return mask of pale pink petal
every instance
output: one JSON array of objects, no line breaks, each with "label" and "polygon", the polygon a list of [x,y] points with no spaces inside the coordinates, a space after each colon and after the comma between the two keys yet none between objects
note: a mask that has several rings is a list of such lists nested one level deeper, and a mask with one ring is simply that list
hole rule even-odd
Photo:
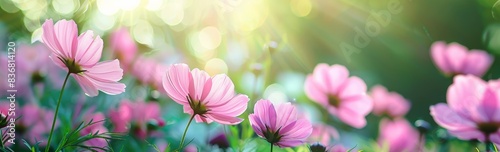
[{"label": "pale pink petal", "polygon": [[327,87],[328,89],[329,87],[328,93],[332,94],[336,94],[340,91],[342,83],[337,83],[340,82],[345,82],[349,75],[349,72],[346,67],[341,65],[335,64],[336,65],[332,65],[328,70],[328,80],[323,82],[324,83],[326,83]]},{"label": "pale pink petal", "polygon": [[82,74],[82,77],[84,77],[88,79],[97,89],[108,94],[113,95],[119,94],[124,92],[126,87],[125,84],[117,82],[117,81],[121,79],[123,74],[123,70],[119,67],[119,61],[115,59],[116,60],[110,61],[100,62],[98,63],[94,66],[90,68],[86,69],[87,71]]},{"label": "pale pink petal", "polygon": [[382,145],[386,143],[389,145],[390,152],[413,151],[417,150],[417,145],[419,141],[419,135],[418,131],[411,126],[406,120],[402,119],[397,119],[393,120],[383,119],[380,124],[380,132],[378,142]]},{"label": "pale pink petal", "polygon": [[59,67],[65,70],[66,71],[68,71],[68,67],[62,62],[60,58],[59,59],[57,55],[53,53],[53,54],[49,56],[52,61]]},{"label": "pale pink petal", "polygon": [[198,69],[193,69],[191,72],[192,77],[190,77],[189,91],[189,95],[195,100],[204,101],[203,98],[209,93],[212,86],[212,79],[211,81],[209,74],[204,71],[202,71]]},{"label": "pale pink petal", "polygon": [[327,81],[331,80],[330,79],[328,73],[329,75],[329,67],[327,64],[321,63],[323,64],[318,64],[315,68],[313,73],[312,76],[315,83],[315,84],[321,92],[328,93],[329,91],[329,87],[326,85],[331,83]]},{"label": "pale pink petal", "polygon": [[[496,144],[500,144],[500,131],[497,131],[497,132],[490,134],[489,138],[490,140],[491,141]],[[498,148],[498,145],[497,146]]]},{"label": "pale pink petal", "polygon": [[125,84],[113,81],[108,81],[100,79],[90,75],[84,75],[82,76],[86,78],[92,83],[93,83],[96,88],[101,91],[107,94],[114,95],[120,94],[124,92],[125,92]]},{"label": "pale pink petal", "polygon": [[216,107],[209,104],[206,105],[207,108],[212,109],[208,112],[211,113],[218,113],[222,114],[223,113],[227,115],[234,116],[238,116],[242,114],[247,108],[248,103],[249,99],[246,95],[237,95],[232,99],[227,102],[227,103]]},{"label": "pale pink petal", "polygon": [[436,41],[438,42],[434,42],[431,47],[431,55],[434,62],[439,69],[445,73],[452,73],[452,67],[448,63],[446,57],[447,59],[446,53],[447,49],[447,45],[445,42],[441,41]]},{"label": "pale pink petal", "polygon": [[476,127],[475,123],[467,119],[462,117],[445,104],[441,103],[435,105],[430,107],[430,113],[431,115],[434,119],[436,123],[445,128],[449,130],[464,130],[470,128],[474,128]]},{"label": "pale pink petal", "polygon": [[318,142],[322,144],[323,145],[328,145],[333,141],[332,138],[334,139],[338,139],[339,138],[339,134],[337,130],[331,126],[325,124],[319,123],[318,124],[314,124],[312,127],[312,132],[308,139],[308,142],[311,144],[318,143]]},{"label": "pale pink petal", "polygon": [[176,102],[183,105],[189,105],[187,99],[187,98],[189,91],[189,87],[190,83],[189,78],[191,74],[190,71],[189,67],[185,64],[173,64],[175,65],[171,65],[168,71],[166,76],[163,79],[163,86],[166,91],[168,96],[174,100]]},{"label": "pale pink petal", "polygon": [[86,70],[85,75],[88,75],[94,78],[99,78],[100,80],[107,81],[116,81],[114,82],[121,80],[123,75],[123,71],[120,67],[119,61],[117,59],[113,60],[112,60],[100,62],[90,68],[83,69]]},{"label": "pale pink petal", "polygon": [[468,140],[477,139],[484,142],[485,140],[485,138],[484,133],[474,128],[467,128],[469,129],[457,130],[448,130],[448,131],[451,135],[455,136],[460,139],[464,140]]},{"label": "pale pink petal", "polygon": [[484,91],[486,88],[486,83],[480,79],[471,75],[462,76],[464,75],[459,75],[454,77],[454,82],[449,88],[447,92],[447,100],[450,107],[455,111],[463,116],[476,121],[486,121],[487,118],[482,110],[478,109],[478,105],[480,104]]},{"label": "pale pink petal", "polygon": [[351,98],[356,100],[347,100],[342,102],[339,109],[348,109],[357,113],[358,113],[358,115],[366,116],[367,115],[371,112],[373,105],[372,99],[365,95],[364,96],[360,96],[356,98]]},{"label": "pale pink petal", "polygon": [[327,93],[322,90],[321,89],[316,83],[313,76],[312,75],[308,75],[305,82],[304,87],[305,85],[305,92],[308,97],[313,100],[321,104],[322,105],[328,105],[328,98]]},{"label": "pale pink petal", "polygon": [[[71,47],[67,50],[65,50],[67,46],[68,45],[64,45],[64,49],[62,44],[59,43],[64,43],[69,40],[72,45],[74,43],[70,40],[74,39],[75,43],[77,34],[76,24],[75,23],[75,27],[68,25],[68,27],[63,27],[66,29],[71,30],[66,33],[66,34],[70,35],[74,35],[74,38],[69,38],[65,40],[63,38],[63,41],[59,41],[58,35],[61,35],[57,33],[59,33],[59,29],[55,29],[53,22],[51,19],[47,19],[42,26],[43,27],[42,42],[48,46],[52,51],[52,52],[58,56],[65,58],[69,57],[67,52],[71,52]],[[68,22],[69,21],[61,20],[64,22]]]},{"label": "pale pink petal", "polygon": [[366,121],[365,116],[359,113],[355,110],[344,108],[339,108],[337,113],[337,117],[342,121],[347,124],[355,128],[359,128],[358,129],[362,128],[366,125]]},{"label": "pale pink petal", "polygon": [[312,126],[308,120],[304,119],[299,119],[294,122],[295,123],[290,123],[289,125],[293,126],[293,129],[285,129],[289,127],[287,126],[283,127],[281,131],[284,135],[282,138],[285,139],[300,139],[303,141],[308,137],[309,137],[312,132]]},{"label": "pale pink petal", "polygon": [[229,116],[221,114],[216,114],[212,113],[210,114],[206,114],[207,117],[221,124],[229,125],[233,125],[241,123],[243,120],[243,119],[236,117]]},{"label": "pale pink petal", "polygon": [[[254,113],[261,119],[263,123],[269,127],[275,127],[275,125],[271,125],[270,119],[272,118],[269,117],[273,117],[272,119],[276,119],[276,112],[273,105],[272,104],[269,100],[262,100],[262,99],[258,101],[257,102],[254,107]],[[272,123],[275,124],[275,122]]]},{"label": "pale pink petal", "polygon": [[364,81],[358,77],[354,76],[347,79],[347,80],[343,82],[343,89],[341,90],[340,91],[338,95],[341,100],[349,100],[349,98],[352,98],[358,96],[366,95],[366,85]]},{"label": "pale pink petal", "polygon": [[264,138],[263,130],[264,132],[265,130],[265,125],[263,124],[258,116],[259,115],[254,114],[250,114],[249,117],[249,121],[256,134],[261,137]]},{"label": "pale pink petal", "polygon": [[93,97],[98,95],[98,90],[96,86],[86,77],[76,74],[72,74],[72,75],[78,83],[87,96]]},{"label": "pale pink petal", "polygon": [[483,116],[488,118],[488,121],[500,121],[498,119],[500,116],[498,116],[499,108],[498,98],[496,93],[493,89],[487,88],[489,89],[486,89],[484,94],[482,98],[482,101],[478,108],[478,111],[483,111],[480,113],[485,115]]},{"label": "pale pink petal", "polygon": [[89,31],[82,33],[78,38],[78,48],[74,55],[73,56],[75,57],[75,61],[81,65],[86,66],[91,66],[97,63],[101,57],[102,50],[103,46],[103,41],[98,35],[94,40],[93,36],[93,32],[89,30]]},{"label": "pale pink petal", "polygon": [[468,49],[465,47],[457,43],[452,43],[450,44],[449,44],[447,49],[445,53],[446,57],[445,60],[450,66],[453,72],[457,73],[462,72],[467,55],[467,53]]},{"label": "pale pink petal", "polygon": [[112,33],[110,37],[111,49],[113,51],[119,56],[121,61],[126,65],[131,64],[133,60],[137,53],[137,46],[135,42],[126,28],[120,28]]},{"label": "pale pink petal", "polygon": [[466,74],[472,74],[479,77],[483,76],[485,72],[489,69],[494,60],[493,56],[490,55],[484,51],[480,50],[472,50],[468,52],[468,55],[465,61],[465,64],[463,69],[463,73]]},{"label": "pale pink petal", "polygon": [[[285,126],[291,123],[292,122],[297,120],[297,112],[295,106],[294,107],[291,103],[287,102],[288,103],[283,103],[279,105],[276,109],[276,113],[282,114],[286,114],[286,115],[279,117],[277,117],[276,124],[278,126]],[[272,117],[272,114],[271,115]]]},{"label": "pale pink petal", "polygon": [[223,74],[218,74],[212,78],[212,85],[210,90],[212,90],[210,92],[205,99],[207,105],[215,105],[227,102],[228,101],[234,96],[234,85],[231,80],[227,75]]},{"label": "pale pink petal", "polygon": [[410,103],[400,95],[394,92],[390,92],[384,87],[380,85],[377,85],[371,88],[371,95],[373,103],[373,113],[377,115],[388,114],[392,117],[401,117],[405,115],[409,110],[410,106]]}]

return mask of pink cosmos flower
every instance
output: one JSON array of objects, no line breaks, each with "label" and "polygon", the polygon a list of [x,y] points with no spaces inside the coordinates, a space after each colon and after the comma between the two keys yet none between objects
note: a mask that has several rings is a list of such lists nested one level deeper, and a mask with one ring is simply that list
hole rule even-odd
[{"label": "pink cosmos flower", "polygon": [[390,152],[415,151],[416,151],[419,141],[419,132],[415,129],[404,119],[397,119],[393,120],[383,119],[380,124],[380,134],[378,139],[378,143],[382,146],[388,144]]},{"label": "pink cosmos flower", "polygon": [[319,123],[312,125],[312,132],[308,139],[309,143],[313,144],[314,143],[318,143],[318,142],[323,145],[329,145],[333,139],[337,139],[339,138],[339,134],[336,129],[331,126],[325,124]]},{"label": "pink cosmos flower", "polygon": [[144,139],[153,131],[148,128],[148,125],[162,126],[166,125],[164,121],[161,117],[160,105],[155,102],[142,102],[144,101],[132,102],[127,100],[123,100],[117,110],[110,110],[110,114],[109,112],[111,122],[115,125],[114,132],[126,132],[133,127],[135,132],[134,132],[139,138]]},{"label": "pink cosmos flower", "polygon": [[469,49],[457,43],[452,43],[447,45],[444,41],[436,41],[431,47],[431,55],[433,60],[436,65],[443,73],[447,75],[464,74],[471,74],[480,77],[484,75],[489,68],[493,62],[494,58],[486,52],[481,50],[475,50],[467,51]]},{"label": "pink cosmos flower", "polygon": [[[108,132],[107,128],[104,126],[104,122],[105,118],[103,113],[99,112],[96,113],[88,115],[84,118],[86,120],[83,122],[87,123],[91,121],[95,123],[95,124],[89,126],[83,129],[80,133],[82,136],[90,134],[99,133],[99,134],[103,133]],[[86,145],[91,147],[95,147],[107,149],[106,147],[108,146],[106,139],[100,138],[95,138],[85,142]],[[95,150],[100,151],[105,151],[100,149],[95,149]]]},{"label": "pink cosmos flower", "polygon": [[155,60],[143,57],[139,57],[134,63],[132,70],[132,74],[142,83],[146,85],[149,85],[156,89],[165,93],[163,89],[162,79],[168,69],[168,67],[167,66],[162,64]]},{"label": "pink cosmos flower", "polygon": [[131,65],[135,58],[137,53],[138,48],[135,42],[131,36],[127,28],[121,28],[111,33],[110,39],[111,49],[116,57],[120,60],[120,62],[125,69],[129,70]]},{"label": "pink cosmos flower", "polygon": [[170,67],[163,79],[163,86],[168,96],[184,107],[184,112],[195,116],[195,120],[198,122],[205,122],[210,123],[213,121],[223,124],[230,125],[238,124],[244,120],[237,117],[243,113],[246,110],[249,99],[246,95],[239,94],[235,96],[234,86],[230,78],[224,74],[219,74],[211,77],[204,71],[197,69],[190,70],[187,64],[175,64],[170,66]]},{"label": "pink cosmos flower", "polygon": [[102,40],[98,35],[95,39],[92,31],[83,32],[79,37],[76,23],[72,20],[68,21],[64,20],[59,21],[54,25],[52,20],[50,19],[43,24],[43,30],[42,41],[52,52],[51,58],[54,63],[68,72],[72,74],[72,75],[80,85],[83,91],[89,96],[98,96],[98,89],[108,94],[113,95],[119,94],[125,91],[125,84],[117,82],[122,78],[123,73],[118,60],[98,62],[101,57],[103,42]]},{"label": "pink cosmos flower", "polygon": [[18,77],[16,81],[16,88],[18,88],[18,92],[23,93],[30,94],[26,96],[31,96],[35,95],[34,98],[39,97],[43,94],[44,84],[53,84],[56,86],[61,86],[64,79],[57,66],[53,64],[45,64],[50,60],[49,56],[51,52],[46,46],[40,43],[35,42],[34,44],[30,45],[21,43],[17,50],[18,55],[16,60],[17,72],[18,75],[22,75],[22,77]]},{"label": "pink cosmos flower", "polygon": [[[27,130],[24,132],[20,132],[27,141],[33,144],[37,141],[41,141],[40,145],[43,146],[47,144],[47,138],[44,136],[50,132],[52,119],[54,115],[53,111],[46,110],[32,104],[22,106],[19,111],[16,111],[16,118],[19,113],[21,117],[17,122],[16,126],[19,125],[19,127],[24,129],[18,129],[21,130]],[[59,122],[56,120],[55,128],[59,127]]]},{"label": "pink cosmos flower", "polygon": [[249,115],[249,120],[252,127],[258,136],[265,139],[270,143],[278,146],[282,148],[285,147],[294,147],[303,144],[312,132],[312,127],[310,123],[307,119],[303,118],[298,118],[298,113],[295,107],[290,103],[285,103],[275,106],[268,100],[264,100],[260,99],[255,105],[254,109],[254,113]]},{"label": "pink cosmos flower", "polygon": [[477,139],[481,141],[489,140],[500,145],[500,115],[498,115],[500,103],[500,80],[495,80],[486,82],[475,76],[471,75],[459,75],[454,77],[454,83],[448,88],[447,95],[447,103],[449,104],[440,103],[430,107],[430,112],[436,123],[448,130],[449,133],[461,139],[466,140]]},{"label": "pink cosmos flower", "polygon": [[366,94],[366,85],[363,80],[355,76],[349,77],[349,72],[343,65],[335,65],[329,66],[326,64],[318,64],[315,68],[313,74],[308,75],[305,82],[305,91],[307,96],[311,99],[317,102],[328,110],[331,114],[336,116],[345,123],[356,128],[361,128],[366,125],[366,121],[365,117],[372,109],[373,104],[370,98]]},{"label": "pink cosmos flower", "polygon": [[371,95],[373,102],[373,113],[380,116],[385,115],[386,115],[392,118],[402,117],[409,111],[410,107],[410,102],[400,95],[395,92],[390,92],[384,87],[380,85],[377,85],[371,88]]}]

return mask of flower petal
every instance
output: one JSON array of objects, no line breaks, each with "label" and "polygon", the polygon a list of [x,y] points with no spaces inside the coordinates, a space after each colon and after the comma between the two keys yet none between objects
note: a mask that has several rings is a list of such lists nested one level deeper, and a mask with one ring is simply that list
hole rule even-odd
[{"label": "flower petal", "polygon": [[81,65],[86,66],[91,66],[97,63],[101,57],[103,45],[103,41],[98,35],[94,40],[93,36],[93,32],[89,30],[89,31],[86,32],[81,34],[78,38],[78,48],[74,55],[73,56],[75,57],[75,61]]},{"label": "flower petal", "polygon": [[430,113],[431,115],[434,119],[436,123],[445,128],[449,130],[467,130],[471,128],[475,128],[476,127],[475,123],[467,119],[460,116],[447,105],[443,103],[440,103],[430,107]]},{"label": "flower petal", "polygon": [[189,78],[191,74],[190,71],[189,67],[185,64],[173,64],[175,65],[171,65],[165,77],[162,78],[163,86],[168,96],[174,100],[176,102],[180,104],[185,105],[187,104],[189,106],[187,99],[189,88],[190,83]]}]

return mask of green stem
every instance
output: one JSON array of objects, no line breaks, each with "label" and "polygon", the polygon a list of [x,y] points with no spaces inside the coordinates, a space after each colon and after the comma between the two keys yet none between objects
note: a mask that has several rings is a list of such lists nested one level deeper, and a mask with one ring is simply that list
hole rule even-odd
[{"label": "green stem", "polygon": [[488,139],[485,143],[486,145],[485,144],[486,148],[486,152],[492,152],[495,150],[492,148],[492,144]]},{"label": "green stem", "polygon": [[270,152],[273,152],[273,143],[270,143]]},{"label": "green stem", "polygon": [[179,145],[178,151],[182,150],[186,134],[190,125],[196,114],[193,114],[190,119],[185,129]]},{"label": "green stem", "polygon": [[51,129],[48,140],[45,150],[45,152],[48,152],[50,148],[50,144],[51,142],[52,136],[54,129],[55,124],[58,113],[58,112],[60,105],[62,97],[64,90],[65,87],[68,79],[71,73],[69,72],[68,72],[65,78],[63,85],[61,89],[61,93],[60,93],[56,108],[54,115],[53,121],[52,124]]}]

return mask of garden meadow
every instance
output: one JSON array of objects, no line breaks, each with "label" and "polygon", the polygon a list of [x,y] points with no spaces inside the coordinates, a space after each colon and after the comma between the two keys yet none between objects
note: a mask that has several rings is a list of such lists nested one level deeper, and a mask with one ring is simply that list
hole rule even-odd
[{"label": "garden meadow", "polygon": [[369,152],[472,151],[497,151],[500,144],[500,83],[498,34],[497,3],[484,0],[478,2],[460,1],[452,3],[403,0],[386,0],[378,2],[351,1],[291,0],[266,1],[224,0],[203,1],[185,0],[130,0],[126,1],[108,0],[83,1],[73,0],[5,0],[0,3],[0,66],[0,96],[0,150],[44,152],[63,151],[119,151],[184,152],[209,151],[334,152],[357,151]]}]

